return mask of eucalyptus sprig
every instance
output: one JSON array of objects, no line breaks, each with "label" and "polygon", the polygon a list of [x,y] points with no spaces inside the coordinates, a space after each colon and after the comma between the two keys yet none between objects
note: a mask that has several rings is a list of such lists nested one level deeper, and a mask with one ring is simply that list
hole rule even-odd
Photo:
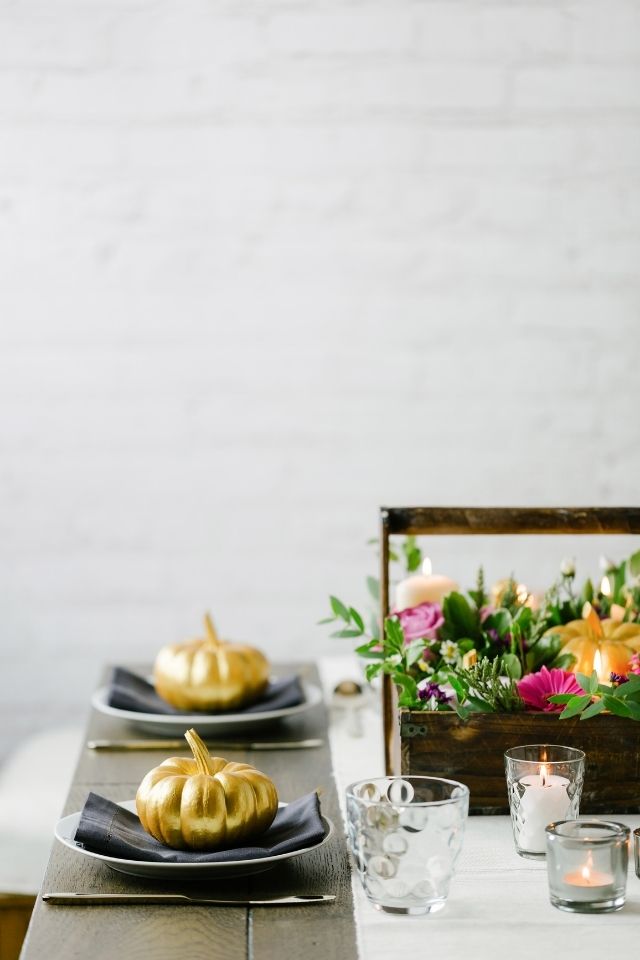
[{"label": "eucalyptus sprig", "polygon": [[474,665],[467,668],[458,668],[449,675],[449,682],[455,691],[458,701],[457,713],[464,718],[472,711],[491,712],[514,712],[524,709],[524,704],[518,692],[516,680],[512,677],[505,677],[506,668],[501,659],[497,658],[492,661],[487,658],[482,658]]}]

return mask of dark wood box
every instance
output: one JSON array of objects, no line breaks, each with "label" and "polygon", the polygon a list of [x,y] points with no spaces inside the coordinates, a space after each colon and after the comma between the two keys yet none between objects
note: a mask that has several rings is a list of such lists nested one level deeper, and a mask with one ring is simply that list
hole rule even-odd
[{"label": "dark wood box", "polygon": [[611,715],[601,716],[585,721],[574,718],[560,721],[556,715],[533,713],[505,714],[474,714],[465,722],[452,713],[411,711],[402,710],[400,714],[401,772],[445,777],[465,783],[470,789],[470,810],[475,813],[506,814],[509,810],[503,757],[505,750],[523,744],[554,743],[581,749],[586,753],[585,777],[580,808],[581,814],[640,813],[640,723]]},{"label": "dark wood box", "polygon": [[[586,721],[574,719],[560,721],[557,716],[534,713],[510,714],[477,714],[462,722],[455,714],[399,711],[390,677],[383,677],[383,701],[386,773],[425,774],[448,777],[466,783],[471,791],[470,810],[475,813],[508,813],[503,754],[506,749],[523,744],[553,743],[582,748],[588,757],[580,813],[640,813],[640,722],[605,714]],[[389,613],[389,539],[391,535],[547,534],[640,534],[640,508],[381,508],[381,618]]]}]

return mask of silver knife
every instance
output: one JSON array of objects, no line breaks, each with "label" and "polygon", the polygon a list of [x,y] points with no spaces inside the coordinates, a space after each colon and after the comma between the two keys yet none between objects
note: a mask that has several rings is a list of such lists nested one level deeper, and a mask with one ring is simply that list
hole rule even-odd
[{"label": "silver knife", "polygon": [[[189,750],[188,745],[184,739],[94,739],[87,741],[87,749],[103,751],[175,750]],[[324,741],[318,737],[293,741],[257,741],[253,742],[225,740],[206,741],[206,745],[212,749],[236,749],[258,751],[288,750],[297,749],[317,748],[323,746]]]},{"label": "silver knife", "polygon": [[331,902],[335,900],[335,895],[304,895],[262,900],[231,900],[202,898],[176,894],[133,894],[81,893],[54,892],[42,894],[42,900],[51,905],[148,905],[177,905],[184,906],[193,905],[231,907],[257,907],[300,905]]}]

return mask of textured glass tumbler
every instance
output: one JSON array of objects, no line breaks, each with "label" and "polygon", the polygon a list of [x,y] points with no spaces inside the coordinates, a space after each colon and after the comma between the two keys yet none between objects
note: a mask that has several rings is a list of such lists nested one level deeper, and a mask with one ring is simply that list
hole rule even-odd
[{"label": "textured glass tumbler", "polygon": [[571,912],[592,913],[610,912],[620,909],[625,903],[630,827],[614,822],[593,820],[553,822],[546,828],[547,846],[547,870],[551,903],[559,909]]},{"label": "textured glass tumbler", "polygon": [[518,855],[533,859],[543,859],[546,855],[546,826],[553,821],[577,818],[584,776],[584,752],[577,749],[553,744],[533,744],[513,748],[505,752],[505,769],[515,845]]},{"label": "textured glass tumbler", "polygon": [[458,782],[430,777],[409,776],[379,778],[357,782],[347,788],[347,824],[349,847],[358,873],[369,901],[379,910],[397,914],[422,915],[440,910],[445,905],[458,856],[461,850],[469,801],[469,789]]},{"label": "textured glass tumbler", "polygon": [[640,878],[640,828],[636,828],[633,832],[634,842],[634,854],[635,872],[637,877]]}]

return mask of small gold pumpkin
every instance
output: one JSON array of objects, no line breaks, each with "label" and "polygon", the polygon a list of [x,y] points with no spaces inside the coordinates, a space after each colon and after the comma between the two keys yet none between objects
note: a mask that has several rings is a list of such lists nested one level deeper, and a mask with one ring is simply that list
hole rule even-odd
[{"label": "small gold pumpkin", "polygon": [[136,809],[143,828],[158,841],[172,848],[205,851],[238,844],[266,830],[274,820],[278,807],[278,796],[274,784],[267,776],[250,765],[210,756],[206,746],[192,728],[184,734],[193,754],[193,759],[171,757],[146,774],[136,793]]},{"label": "small gold pumpkin", "polygon": [[186,643],[167,645],[160,650],[155,661],[153,674],[155,689],[160,696],[173,706],[185,710],[227,710],[244,706],[256,700],[267,688],[269,677],[269,663],[263,654],[255,648],[246,645],[224,642],[218,636],[208,613],[205,617],[206,636]]},{"label": "small gold pumpkin", "polygon": [[626,674],[631,656],[640,650],[640,624],[624,623],[611,619],[600,620],[590,605],[585,604],[584,619],[572,621],[562,626],[549,628],[545,634],[559,636],[562,642],[562,652],[571,654],[576,658],[576,662],[570,669],[574,672],[579,672],[590,675],[594,668],[602,682],[607,682],[611,673]]}]

